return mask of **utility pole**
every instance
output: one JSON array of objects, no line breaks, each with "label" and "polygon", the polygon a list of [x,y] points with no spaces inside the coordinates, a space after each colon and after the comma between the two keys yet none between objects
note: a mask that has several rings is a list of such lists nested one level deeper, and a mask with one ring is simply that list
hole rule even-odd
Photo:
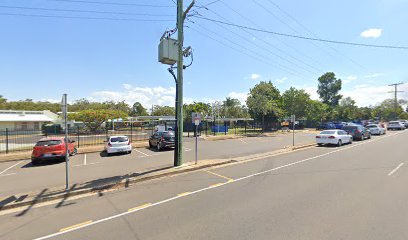
[{"label": "utility pole", "polygon": [[394,87],[394,91],[390,91],[389,93],[394,93],[394,120],[397,120],[398,117],[397,114],[398,103],[397,94],[402,92],[404,91],[398,91],[398,86],[403,84],[402,82],[400,83],[396,83],[388,85],[388,86],[392,86]]},{"label": "utility pole", "polygon": [[177,124],[176,135],[177,142],[174,156],[174,166],[179,166],[183,164],[183,102],[183,71],[185,66],[183,64],[183,58],[185,54],[183,49],[184,39],[184,21],[187,16],[187,14],[195,4],[195,0],[192,1],[185,11],[183,9],[183,0],[177,0],[177,28],[178,34],[177,45],[178,49],[177,72],[176,101],[176,120]]}]

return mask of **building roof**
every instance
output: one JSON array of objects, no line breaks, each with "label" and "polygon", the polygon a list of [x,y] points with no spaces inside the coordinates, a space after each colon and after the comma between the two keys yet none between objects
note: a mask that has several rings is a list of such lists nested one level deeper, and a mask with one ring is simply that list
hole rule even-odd
[{"label": "building roof", "polygon": [[0,122],[51,122],[55,121],[58,117],[57,115],[49,111],[31,111],[11,110],[0,110]]}]

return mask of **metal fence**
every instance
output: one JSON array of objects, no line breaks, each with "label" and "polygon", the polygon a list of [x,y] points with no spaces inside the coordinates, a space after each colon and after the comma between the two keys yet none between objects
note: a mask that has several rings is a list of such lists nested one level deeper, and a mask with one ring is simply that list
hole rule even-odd
[{"label": "metal fence", "polygon": [[[90,131],[85,128],[78,127],[69,129],[69,139],[74,140],[77,148],[89,146],[103,145],[108,136],[117,135],[127,135],[132,142],[139,141],[146,141],[151,135],[153,133],[155,124],[151,124],[146,126],[118,125],[113,127],[109,126],[106,128],[95,131]],[[64,132],[60,130],[52,131],[39,131],[13,130],[5,129],[0,131],[0,154],[6,154],[14,152],[31,150],[36,143],[42,138],[49,137],[65,137]],[[258,134],[263,132],[262,125],[253,121],[220,121],[205,121],[201,122],[198,128],[198,133],[201,135],[209,135],[246,134]],[[190,122],[184,122],[184,135],[188,137],[190,136],[194,136],[195,126]],[[166,126],[172,126],[171,124]]]}]

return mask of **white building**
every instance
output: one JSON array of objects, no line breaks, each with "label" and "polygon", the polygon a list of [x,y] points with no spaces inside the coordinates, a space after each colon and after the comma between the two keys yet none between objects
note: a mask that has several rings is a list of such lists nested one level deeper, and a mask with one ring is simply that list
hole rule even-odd
[{"label": "white building", "polygon": [[37,131],[41,130],[41,126],[46,123],[52,123],[58,121],[58,115],[51,112],[47,110],[43,111],[34,111],[12,110],[0,110],[0,130],[4,130],[7,129],[12,130]]}]

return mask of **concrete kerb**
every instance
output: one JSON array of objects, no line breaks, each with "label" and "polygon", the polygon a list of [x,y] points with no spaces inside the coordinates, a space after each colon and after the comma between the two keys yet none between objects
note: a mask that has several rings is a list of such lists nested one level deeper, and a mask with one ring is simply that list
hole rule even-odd
[{"label": "concrete kerb", "polygon": [[22,194],[19,196],[12,196],[16,199],[15,201],[23,196],[26,196],[23,201],[17,202],[13,202],[0,206],[0,211],[8,210],[42,203],[49,202],[61,199],[65,199],[76,196],[102,192],[115,190],[124,188],[134,184],[151,180],[183,174],[209,168],[216,168],[223,167],[230,164],[238,164],[274,156],[285,153],[307,148],[315,145],[314,143],[295,147],[289,147],[266,153],[259,154],[255,154],[243,157],[224,159],[202,160],[197,166],[192,163],[183,166],[174,168],[170,167],[165,170],[157,171],[160,173],[145,174],[141,173],[139,176],[123,179],[120,181],[106,184],[98,186],[85,188],[83,184],[78,185],[78,187],[72,191],[67,192],[62,188],[56,188],[39,198],[37,197],[37,193]]}]

